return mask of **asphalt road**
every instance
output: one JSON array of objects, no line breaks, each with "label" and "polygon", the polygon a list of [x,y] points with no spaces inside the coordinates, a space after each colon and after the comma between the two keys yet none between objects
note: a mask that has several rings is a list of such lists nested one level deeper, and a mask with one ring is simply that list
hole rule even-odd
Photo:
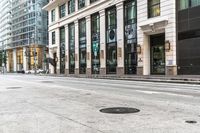
[{"label": "asphalt road", "polygon": [[[200,86],[198,85],[177,84],[167,83],[158,83],[115,80],[91,79],[41,76],[27,75],[0,75],[0,133],[200,133]],[[102,113],[98,110],[108,107],[130,107],[139,109],[141,112],[128,114],[110,114]],[[195,121],[198,123],[187,123],[184,121]]]}]

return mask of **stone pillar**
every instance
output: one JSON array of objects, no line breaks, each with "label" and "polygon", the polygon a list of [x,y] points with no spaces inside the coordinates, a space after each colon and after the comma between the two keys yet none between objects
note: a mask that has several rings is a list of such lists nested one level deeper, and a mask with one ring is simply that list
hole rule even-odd
[{"label": "stone pillar", "polygon": [[6,53],[7,60],[6,61],[6,72],[10,72],[10,61],[9,56],[11,51],[7,50]]},{"label": "stone pillar", "polygon": [[13,71],[16,72],[17,70],[17,54],[16,49],[13,49]]},{"label": "stone pillar", "polygon": [[69,73],[69,36],[68,25],[65,25],[65,63],[66,61],[65,66],[65,74],[68,75]]},{"label": "stone pillar", "polygon": [[90,5],[90,0],[85,0],[85,5],[88,6]]},{"label": "stone pillar", "polygon": [[102,10],[99,12],[100,16],[100,75],[106,75],[106,38],[105,34],[106,36],[106,31],[105,29],[106,25],[105,20],[106,22],[105,11],[106,10]]},{"label": "stone pillar", "polygon": [[57,45],[57,53],[56,51],[58,60],[57,65],[57,74],[60,74],[60,35],[59,31],[60,32],[58,27],[55,31],[55,40],[56,38],[55,42],[56,44],[54,45]]},{"label": "stone pillar", "polygon": [[79,25],[78,20],[77,20],[73,23],[75,23],[75,75],[79,75],[79,28],[78,23]]},{"label": "stone pillar", "polygon": [[78,8],[78,0],[75,0],[75,11],[76,13],[79,9]]},{"label": "stone pillar", "polygon": [[117,75],[119,75],[117,76],[124,75],[124,70],[125,72],[124,67],[124,15],[123,2],[121,2],[116,5],[117,15]]},{"label": "stone pillar", "polygon": [[26,50],[26,47],[23,47],[23,70],[26,71],[28,70],[27,65],[28,67],[28,62],[27,58],[25,54]]},{"label": "stone pillar", "polygon": [[89,77],[91,74],[91,70],[92,72],[91,67],[91,18],[92,17],[88,16],[86,18],[86,29],[87,33],[86,31],[87,43],[87,47],[86,45],[87,49],[86,52],[87,50],[87,68],[86,73]]},{"label": "stone pillar", "polygon": [[[54,66],[53,65],[49,63],[49,73],[51,74],[55,74],[54,71]],[[49,58],[53,59],[53,50],[51,49],[49,49]]]}]

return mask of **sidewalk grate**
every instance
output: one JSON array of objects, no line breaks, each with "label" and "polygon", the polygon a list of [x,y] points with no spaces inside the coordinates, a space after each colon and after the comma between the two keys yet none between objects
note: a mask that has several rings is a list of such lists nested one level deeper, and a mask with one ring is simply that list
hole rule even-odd
[{"label": "sidewalk grate", "polygon": [[189,120],[184,122],[191,124],[196,124],[198,122],[193,120]]},{"label": "sidewalk grate", "polygon": [[100,112],[104,113],[117,114],[123,114],[136,113],[140,112],[140,110],[135,108],[121,107],[115,107],[111,108],[105,108],[100,110]]},{"label": "sidewalk grate", "polygon": [[19,89],[23,87],[21,87],[8,87],[5,89]]},{"label": "sidewalk grate", "polygon": [[53,83],[53,81],[40,81],[43,83]]}]

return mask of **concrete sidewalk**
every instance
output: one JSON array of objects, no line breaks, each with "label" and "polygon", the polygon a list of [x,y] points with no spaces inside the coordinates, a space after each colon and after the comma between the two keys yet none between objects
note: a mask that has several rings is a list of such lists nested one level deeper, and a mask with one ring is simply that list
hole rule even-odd
[{"label": "concrete sidewalk", "polygon": [[190,84],[200,84],[200,75],[184,75],[170,76],[162,75],[148,75],[144,76],[132,75],[125,75],[121,76],[113,75],[93,75],[89,76],[85,75],[61,75],[50,74],[46,75],[40,75],[43,76],[51,76],[64,77],[81,78],[90,78],[103,79],[118,80],[122,80],[139,81],[152,82],[156,82],[173,83]]}]

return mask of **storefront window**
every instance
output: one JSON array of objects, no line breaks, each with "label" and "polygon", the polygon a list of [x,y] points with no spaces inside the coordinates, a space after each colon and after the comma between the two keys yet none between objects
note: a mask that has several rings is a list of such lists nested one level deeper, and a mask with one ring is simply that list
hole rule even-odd
[{"label": "storefront window", "polygon": [[106,43],[107,41],[106,48],[106,61],[107,73],[110,74],[114,74],[116,73],[117,59],[117,43],[116,41],[117,39],[116,35],[117,29],[116,12],[116,8],[115,7],[108,9],[106,12]]},{"label": "storefront window", "polygon": [[69,74],[74,74],[75,72],[75,27],[74,23],[70,24],[69,25]]},{"label": "storefront window", "polygon": [[80,20],[79,21],[79,73],[81,74],[85,74],[86,72],[86,22],[85,18]]},{"label": "storefront window", "polygon": [[125,73],[128,74],[136,74],[137,61],[136,44],[137,46],[136,36],[137,28],[136,30],[137,25],[136,20],[136,5],[135,0],[132,0],[125,2],[125,43],[124,47],[125,61]]},{"label": "storefront window", "polygon": [[60,29],[60,73],[63,74],[65,73],[65,29],[66,28],[62,27]]},{"label": "storefront window", "polygon": [[92,24],[91,28],[92,34],[92,54],[91,52],[92,56],[92,73],[95,74],[99,74],[100,64],[100,18],[99,14],[94,14],[93,16],[92,14],[91,20],[91,24]]}]

